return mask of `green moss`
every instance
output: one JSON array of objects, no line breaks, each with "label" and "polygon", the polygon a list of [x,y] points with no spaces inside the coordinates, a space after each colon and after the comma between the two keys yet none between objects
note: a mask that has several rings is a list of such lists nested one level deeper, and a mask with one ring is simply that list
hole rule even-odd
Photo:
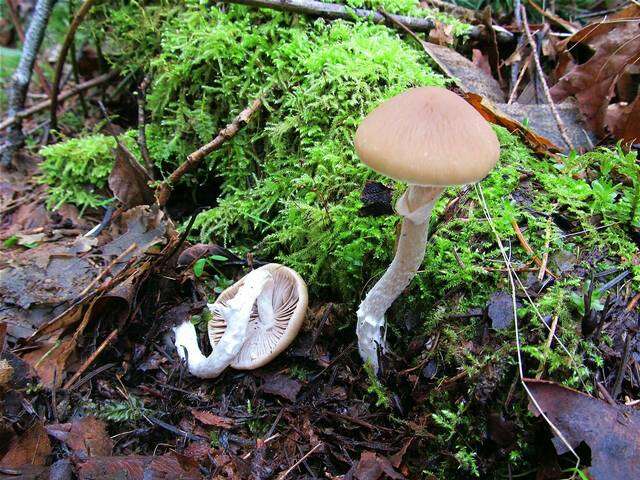
[{"label": "green moss", "polygon": [[[70,139],[60,143],[42,148],[40,151],[43,161],[40,166],[42,173],[40,181],[49,185],[47,204],[48,208],[55,209],[63,203],[72,203],[82,208],[103,206],[111,201],[105,194],[108,177],[112,169],[114,158],[113,150],[117,144],[113,137],[100,134],[96,134],[85,137]],[[126,146],[135,151],[134,132],[121,137]]]}]

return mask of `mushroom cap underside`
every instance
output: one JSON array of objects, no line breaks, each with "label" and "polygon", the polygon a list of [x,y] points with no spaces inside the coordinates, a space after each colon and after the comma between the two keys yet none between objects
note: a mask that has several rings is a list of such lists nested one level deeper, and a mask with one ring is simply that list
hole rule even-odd
[{"label": "mushroom cap underside", "polygon": [[[264,290],[268,300],[263,308],[258,308],[260,297],[253,307],[250,317],[247,333],[247,338],[240,351],[230,366],[236,369],[248,370],[258,368],[268,363],[285,350],[295,338],[304,322],[308,301],[307,286],[297,272],[281,264],[271,263],[259,268],[268,270],[272,275],[272,283]],[[212,347],[216,346],[226,329],[226,323],[219,312],[219,308],[225,306],[236,294],[243,283],[243,278],[219,295],[212,309],[212,318],[208,325],[209,336]]]}]

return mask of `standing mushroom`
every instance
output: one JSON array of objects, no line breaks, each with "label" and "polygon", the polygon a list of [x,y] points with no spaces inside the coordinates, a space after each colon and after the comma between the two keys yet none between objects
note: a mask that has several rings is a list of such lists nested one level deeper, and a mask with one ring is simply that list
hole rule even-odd
[{"label": "standing mushroom", "polygon": [[215,378],[228,366],[239,369],[253,369],[265,365],[285,349],[295,338],[304,321],[307,305],[307,292],[306,285],[299,275],[293,270],[278,264],[271,263],[252,271],[235,284],[222,292],[214,304],[208,304],[212,315],[208,328],[213,352],[206,358],[199,349],[196,330],[191,322],[186,322],[175,328],[175,344],[180,358],[187,361],[189,372],[195,376],[203,378]]},{"label": "standing mushroom", "polygon": [[384,350],[381,329],[384,325],[384,315],[393,302],[408,285],[416,273],[424,258],[428,233],[428,224],[433,206],[446,186],[474,183],[485,177],[498,161],[500,150],[498,140],[491,127],[475,109],[457,95],[443,88],[424,87],[411,89],[382,103],[361,122],[355,137],[355,148],[362,162],[374,170],[391,178],[408,183],[408,188],[395,205],[397,212],[404,217],[394,259],[384,274],[362,301],[358,310],[357,336],[360,354],[378,372],[378,346]]}]

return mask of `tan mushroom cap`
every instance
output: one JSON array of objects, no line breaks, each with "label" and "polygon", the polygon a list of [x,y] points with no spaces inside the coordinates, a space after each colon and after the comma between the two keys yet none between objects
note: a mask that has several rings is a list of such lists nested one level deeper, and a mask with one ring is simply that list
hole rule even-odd
[{"label": "tan mushroom cap", "polygon": [[[273,313],[274,321],[270,321],[261,317],[257,304],[253,307],[247,332],[247,339],[242,348],[230,366],[235,369],[248,370],[258,368],[270,362],[290,345],[297,335],[304,322],[308,303],[308,296],[306,284],[297,272],[285,266],[275,263],[270,263],[259,268],[266,269],[272,274],[273,286],[268,292]],[[216,345],[226,330],[226,323],[222,317],[214,313],[208,327],[210,340],[212,347]],[[242,279],[221,293],[215,303],[224,305],[228,301],[235,296],[238,290],[243,283]]]},{"label": "tan mushroom cap", "polygon": [[487,121],[462,98],[444,88],[434,87],[413,88],[382,103],[361,122],[355,137],[355,147],[360,160],[374,170],[389,177],[411,184],[441,186],[474,183],[484,178],[495,165],[499,157],[500,149],[497,137]]}]

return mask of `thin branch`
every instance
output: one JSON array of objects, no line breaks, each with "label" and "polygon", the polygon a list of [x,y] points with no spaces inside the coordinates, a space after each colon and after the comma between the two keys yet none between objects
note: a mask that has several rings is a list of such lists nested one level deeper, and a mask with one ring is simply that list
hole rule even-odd
[{"label": "thin branch", "polygon": [[[48,108],[51,104],[51,99],[46,99],[26,109],[18,111],[12,114],[10,113],[9,117],[0,123],[0,131],[15,124],[32,115]],[[58,101],[61,102],[84,91],[107,82],[116,76],[116,72],[111,72],[94,78],[62,92],[58,96]]]},{"label": "thin branch", "polygon": [[[7,0],[7,4],[9,15],[20,40],[24,45],[25,39],[25,35],[16,9],[15,0]],[[34,66],[34,70],[38,76],[39,81],[42,88],[47,95],[50,95],[51,91],[49,84],[38,62],[37,57]]]},{"label": "thin branch", "polygon": [[75,37],[75,33],[86,15],[98,0],[85,0],[75,15],[71,23],[68,31],[65,37],[57,60],[52,87],[51,100],[51,112],[50,129],[57,129],[57,118],[58,96],[62,72],[68,51]]},{"label": "thin branch", "polygon": [[118,333],[118,329],[116,327],[110,334],[90,356],[82,365],[71,378],[67,381],[63,387],[63,390],[67,390],[71,388],[76,381],[86,370],[95,360],[104,349],[117,337]]},{"label": "thin branch", "polygon": [[[16,116],[24,107],[33,69],[38,51],[41,45],[49,18],[54,0],[38,0],[25,39],[19,63],[12,77],[8,103],[8,117]],[[24,141],[21,122],[19,120],[12,124],[7,136],[8,143],[0,161],[0,166],[7,167],[11,164],[15,153],[22,145]]]},{"label": "thin branch", "polygon": [[[388,22],[381,13],[375,11],[357,8],[351,8],[344,5],[323,2],[312,0],[223,0],[228,3],[234,3],[257,7],[261,7],[284,11],[306,14],[317,15],[331,19],[337,19],[352,20],[356,17],[365,18],[370,20],[375,23],[383,24]],[[402,15],[389,15],[415,31],[427,32],[434,28],[435,24],[433,20],[424,18],[411,17]]]},{"label": "thin branch", "polygon": [[252,104],[241,112],[233,121],[220,131],[216,137],[210,142],[189,155],[186,160],[170,175],[168,179],[161,183],[156,190],[156,198],[159,206],[163,207],[169,199],[173,186],[187,173],[197,168],[202,160],[213,151],[219,148],[228,140],[235,136],[242,126],[248,122],[253,114],[262,106],[262,99],[255,99]]},{"label": "thin branch", "polygon": [[521,5],[521,12],[524,29],[530,46],[533,52],[534,62],[541,81],[544,93],[558,127],[561,136],[566,144],[571,150],[575,150],[575,149],[568,135],[564,124],[559,115],[550,93],[538,55],[536,54],[537,50],[536,44],[532,35],[528,22],[525,8]]},{"label": "thin branch", "polygon": [[[385,15],[378,11],[348,7],[344,5],[311,0],[222,0],[228,3],[236,3],[261,8],[265,8],[319,16],[330,19],[337,19],[352,20],[356,18],[363,18],[379,24],[389,23],[392,19],[416,32],[428,32],[435,27],[435,23],[432,19],[390,14]],[[509,43],[515,38],[512,33],[501,27],[493,25],[497,39],[501,43]],[[484,25],[472,27],[469,34],[471,38],[480,38],[484,36]]]}]

